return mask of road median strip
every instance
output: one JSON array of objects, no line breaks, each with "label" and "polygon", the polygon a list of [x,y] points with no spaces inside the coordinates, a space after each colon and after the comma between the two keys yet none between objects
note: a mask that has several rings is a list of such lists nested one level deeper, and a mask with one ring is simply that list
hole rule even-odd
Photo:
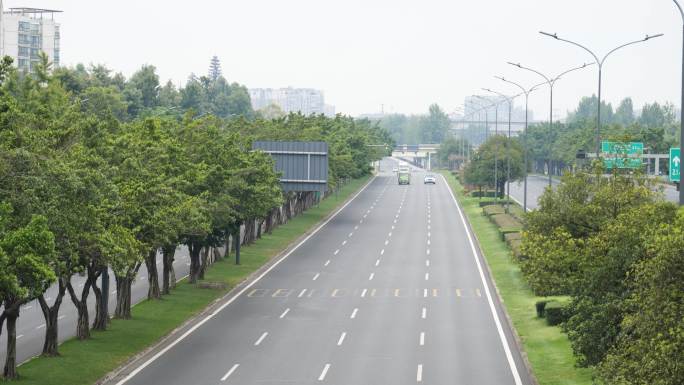
[{"label": "road median strip", "polygon": [[306,239],[333,215],[360,190],[366,185],[370,178],[362,178],[353,181],[341,189],[338,198],[334,195],[322,201],[318,207],[314,207],[273,230],[273,234],[266,234],[253,244],[242,249],[241,265],[235,265],[230,258],[218,261],[207,270],[206,281],[225,283],[225,289],[215,290],[201,289],[184,281],[179,282],[172,294],[157,301],[144,301],[133,307],[133,320],[112,320],[108,331],[103,332],[93,331],[91,339],[84,341],[68,340],[60,346],[61,356],[52,358],[38,357],[23,364],[21,370],[21,377],[16,383],[23,385],[84,385],[104,382],[103,377],[123,365],[131,362],[164,341],[171,336],[186,332],[193,320],[203,318],[218,311],[220,303],[245,287],[246,283],[258,278],[265,268],[282,259],[281,255],[288,252],[301,243],[300,239]]}]

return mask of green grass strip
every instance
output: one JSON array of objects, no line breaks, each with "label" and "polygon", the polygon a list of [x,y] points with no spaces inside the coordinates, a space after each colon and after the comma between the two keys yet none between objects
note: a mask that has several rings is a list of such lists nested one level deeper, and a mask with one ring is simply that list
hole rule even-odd
[{"label": "green grass strip", "polygon": [[443,170],[444,175],[464,210],[478,239],[507,311],[520,338],[534,373],[540,385],[591,385],[592,369],[577,368],[571,347],[566,335],[562,333],[559,327],[549,327],[545,320],[536,317],[535,302],[545,298],[536,297],[528,287],[508,247],[502,240],[497,227],[482,215],[482,209],[479,205],[480,199],[466,197],[460,184],[452,174]]},{"label": "green grass strip", "polygon": [[276,228],[270,235],[266,234],[252,245],[242,248],[241,253],[241,266],[236,266],[233,260],[220,260],[209,268],[206,274],[206,281],[217,282],[225,282],[229,288],[225,290],[200,289],[184,281],[179,283],[177,287],[171,294],[158,301],[144,301],[132,308],[133,320],[112,320],[109,331],[92,333],[92,338],[86,341],[68,340],[60,346],[61,356],[53,358],[38,357],[24,364],[19,367],[20,378],[16,383],[23,385],[83,385],[92,384],[139,352],[153,344],[190,318],[200,312],[215,300],[249,276],[322,220],[365,184],[370,178],[360,178],[344,186],[339,192],[322,201],[318,207],[314,207],[283,225]]}]

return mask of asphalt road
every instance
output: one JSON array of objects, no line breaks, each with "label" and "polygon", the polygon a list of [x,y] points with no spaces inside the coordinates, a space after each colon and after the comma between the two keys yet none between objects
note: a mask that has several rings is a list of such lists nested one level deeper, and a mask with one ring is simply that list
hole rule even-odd
[{"label": "asphalt road", "polygon": [[[39,355],[42,351],[45,333],[45,321],[39,303],[35,300],[23,306],[20,311],[20,316],[17,322],[17,362],[21,363],[32,357]],[[75,336],[76,332],[77,312],[67,292],[63,300],[59,313],[59,338],[60,342]],[[132,288],[131,294],[133,303],[138,303],[147,297],[148,286],[147,279],[147,273],[144,263]],[[186,247],[179,247],[176,253],[174,266],[177,279],[185,276],[189,270],[189,255]],[[110,270],[110,284],[109,307],[110,313],[113,314],[116,304],[116,286],[113,274]],[[4,363],[6,355],[6,330],[3,330],[0,340],[0,362]],[[79,295],[87,278],[76,275],[72,279],[72,284]],[[92,289],[88,299],[88,303],[91,325],[94,319],[95,311],[95,298]],[[54,284],[45,294],[46,301],[52,305],[59,289]],[[162,258],[159,254],[157,263],[161,275]],[[101,285],[101,280],[98,280],[98,285]]]},{"label": "asphalt road", "polygon": [[[538,200],[548,186],[548,178],[544,176],[534,175],[530,175],[528,178],[528,209],[533,210],[538,208]],[[522,205],[524,194],[524,188],[522,180],[517,182],[512,182],[510,188],[510,193],[512,198]],[[674,186],[662,184],[658,185],[663,189],[663,195],[666,200],[672,202],[678,202],[679,198],[679,193]],[[557,185],[560,181],[554,179],[552,184]]]},{"label": "asphalt road", "polygon": [[491,283],[485,275],[486,267],[475,251],[453,198],[441,176],[436,185],[422,185],[422,171],[414,171],[411,186],[399,186],[391,171],[394,161],[384,160],[380,175],[325,225],[253,283],[160,352],[152,352],[137,368],[110,383],[135,385],[278,384],[399,385],[416,383],[494,385],[531,384]]}]

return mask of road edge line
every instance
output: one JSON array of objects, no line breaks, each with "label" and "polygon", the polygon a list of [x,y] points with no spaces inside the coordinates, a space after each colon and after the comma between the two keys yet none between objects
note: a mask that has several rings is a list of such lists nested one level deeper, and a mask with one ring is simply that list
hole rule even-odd
[{"label": "road edge line", "polygon": [[[177,338],[169,343],[151,357],[136,367],[122,379],[116,382],[115,385],[123,385],[137,375],[138,373],[151,364],[223,310],[292,254],[330,222],[372,184],[377,179],[377,175],[373,175],[367,183],[351,197],[346,200],[340,207],[326,218],[313,230],[305,234],[304,238],[293,247],[285,247],[283,255],[276,256],[271,264],[260,274],[256,273],[247,279],[219,299],[208,306],[215,306],[222,301],[226,301],[199,321],[195,318],[187,321],[184,326],[196,321],[196,323]],[[135,356],[129,362],[124,364],[96,383],[99,384],[104,384],[116,379],[127,367],[137,361]],[[161,345],[169,341],[163,338],[161,341],[147,349],[136,358],[138,359],[157,348]],[[181,325],[176,331],[183,328]]]},{"label": "road edge line", "polygon": [[[460,204],[453,193],[451,186],[443,175],[440,174],[457,209],[460,218],[465,228],[468,239],[479,273],[493,318],[496,325],[497,331],[501,342],[514,380],[516,385],[523,385],[516,362],[512,354],[510,345],[506,336],[499,316],[495,305],[493,301],[490,288],[481,264],[486,263],[485,259],[481,262],[479,256],[482,252],[478,242],[478,247],[476,248],[472,233],[467,219]],[[516,332],[507,315],[507,321],[510,329],[515,336]],[[503,313],[507,314],[500,297],[498,297]],[[523,363],[530,373],[530,367],[524,358]],[[495,283],[488,269],[488,274],[493,285]],[[521,353],[523,351],[515,340],[516,346]]]}]

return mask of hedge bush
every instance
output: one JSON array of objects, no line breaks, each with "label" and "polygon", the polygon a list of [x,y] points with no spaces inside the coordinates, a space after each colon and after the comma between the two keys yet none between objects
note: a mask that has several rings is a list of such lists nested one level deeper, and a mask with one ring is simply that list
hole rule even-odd
[{"label": "hedge bush", "polygon": [[540,300],[542,301],[538,301],[535,303],[535,307],[538,319],[539,318],[544,318],[545,314],[545,308],[548,302],[547,300]]},{"label": "hedge bush", "polygon": [[483,214],[487,216],[497,215],[501,214],[505,214],[505,211],[503,207],[499,205],[490,205],[483,208]]},{"label": "hedge bush", "polygon": [[548,325],[553,326],[559,325],[567,320],[567,306],[557,301],[548,301],[545,306],[544,312]]}]

